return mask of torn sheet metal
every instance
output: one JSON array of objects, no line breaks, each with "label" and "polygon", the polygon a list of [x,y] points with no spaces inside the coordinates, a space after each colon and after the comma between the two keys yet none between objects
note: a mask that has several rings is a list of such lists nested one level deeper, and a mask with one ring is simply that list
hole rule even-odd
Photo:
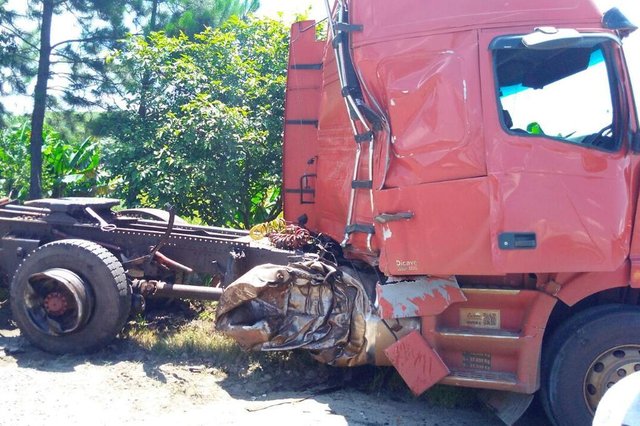
[{"label": "torn sheet metal", "polygon": [[267,264],[254,268],[226,288],[219,302],[217,313],[217,329],[233,338],[246,350],[287,350],[300,348],[311,350],[313,357],[324,363],[341,366],[353,366],[367,363],[366,321],[372,310],[370,301],[361,283],[329,264],[319,261],[306,261],[283,266]]},{"label": "torn sheet metal", "polygon": [[384,319],[417,317],[438,315],[444,311],[450,304],[467,300],[460,288],[455,277],[443,278],[422,276],[404,279],[389,280],[386,285],[377,285],[376,290],[380,316]]}]

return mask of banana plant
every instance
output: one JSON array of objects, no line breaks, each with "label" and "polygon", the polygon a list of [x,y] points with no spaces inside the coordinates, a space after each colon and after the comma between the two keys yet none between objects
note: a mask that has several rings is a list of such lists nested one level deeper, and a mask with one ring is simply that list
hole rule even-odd
[{"label": "banana plant", "polygon": [[[65,140],[51,126],[46,126],[43,133],[44,139],[43,152],[43,196],[56,197],[79,195],[94,195],[98,188],[98,174],[100,166],[100,145],[91,138],[87,138],[79,143]],[[30,167],[29,144],[31,131],[27,120],[12,125],[0,132],[0,196],[7,196],[14,199],[24,200],[28,197],[29,189],[29,173]]]}]

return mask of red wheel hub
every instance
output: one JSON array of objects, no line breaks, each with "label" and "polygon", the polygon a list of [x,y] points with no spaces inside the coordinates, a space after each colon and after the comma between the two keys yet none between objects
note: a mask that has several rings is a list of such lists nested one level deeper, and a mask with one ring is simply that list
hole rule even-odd
[{"label": "red wheel hub", "polygon": [[53,292],[48,294],[45,298],[43,303],[44,307],[48,314],[56,316],[63,315],[67,310],[69,306],[66,297],[60,292]]}]

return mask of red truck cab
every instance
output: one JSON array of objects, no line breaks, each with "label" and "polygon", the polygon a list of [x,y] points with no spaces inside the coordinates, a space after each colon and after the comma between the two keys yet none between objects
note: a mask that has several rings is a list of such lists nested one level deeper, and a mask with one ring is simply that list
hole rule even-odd
[{"label": "red truck cab", "polygon": [[[392,363],[417,394],[436,382],[530,394],[541,388],[548,413],[560,424],[586,424],[605,390],[621,375],[640,369],[640,242],[634,225],[637,212],[640,138],[633,94],[621,42],[635,28],[615,9],[603,16],[590,0],[497,1],[351,0],[337,3],[332,10],[329,41],[316,40],[314,22],[300,22],[293,26],[286,104],[284,179],[285,218],[341,242],[346,257],[372,265],[384,275],[377,292],[382,321],[419,316],[419,337],[395,336],[382,361]],[[425,311],[428,290],[415,282],[443,279],[454,279],[463,296],[451,302],[455,290],[442,293],[442,310]],[[434,356],[437,374],[424,373],[425,366],[405,354],[412,352]],[[607,343],[604,336],[622,325],[611,322],[628,320],[629,335]],[[578,333],[600,333],[591,346],[573,340]],[[387,282],[413,282],[399,290]]]}]

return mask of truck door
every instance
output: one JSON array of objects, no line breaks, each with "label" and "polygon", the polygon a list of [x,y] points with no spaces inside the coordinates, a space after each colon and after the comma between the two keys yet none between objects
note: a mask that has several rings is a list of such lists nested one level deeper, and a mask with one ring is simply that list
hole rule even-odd
[{"label": "truck door", "polygon": [[[481,33],[480,54],[488,174],[491,198],[490,226],[493,263],[502,272],[566,272],[615,270],[622,265],[629,252],[631,218],[630,160],[627,154],[629,114],[623,87],[619,82],[619,48],[616,38],[608,34],[574,34],[564,38],[562,33],[506,36],[490,31]],[[515,31],[511,34],[526,34],[529,30]]]}]

